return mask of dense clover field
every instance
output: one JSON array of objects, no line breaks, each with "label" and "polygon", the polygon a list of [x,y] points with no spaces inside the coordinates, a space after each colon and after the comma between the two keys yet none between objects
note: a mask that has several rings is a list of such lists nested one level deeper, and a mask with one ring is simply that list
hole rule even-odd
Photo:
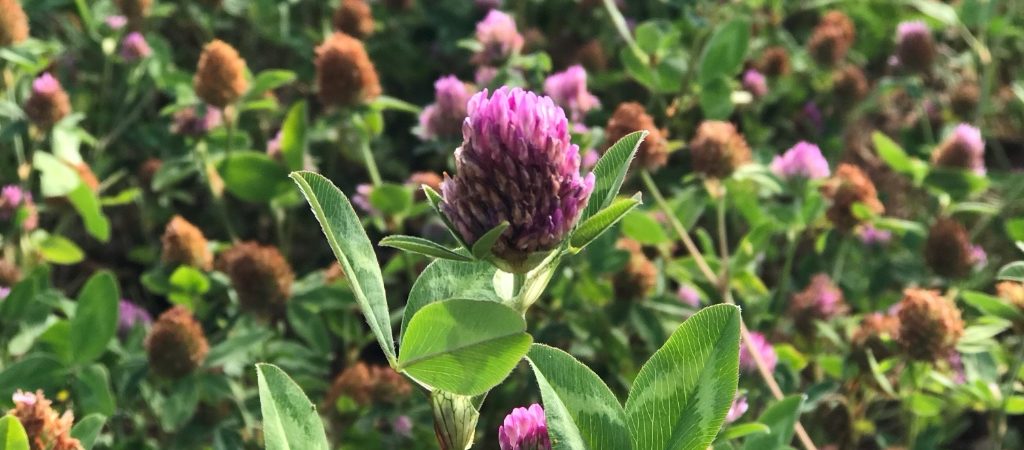
[{"label": "dense clover field", "polygon": [[0,450],[172,449],[833,450],[1024,449],[1024,49],[1024,2],[991,0],[823,1],[487,0],[0,0]]}]

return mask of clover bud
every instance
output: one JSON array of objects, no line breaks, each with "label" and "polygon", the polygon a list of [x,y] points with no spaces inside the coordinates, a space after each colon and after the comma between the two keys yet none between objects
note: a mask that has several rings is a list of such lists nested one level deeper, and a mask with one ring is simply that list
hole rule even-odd
[{"label": "clover bud", "polygon": [[380,95],[381,89],[377,72],[361,41],[343,33],[335,32],[315,49],[316,78],[319,98],[325,106],[354,106],[373,99]]},{"label": "clover bud", "polygon": [[248,88],[248,82],[245,77],[246,63],[232,46],[220,40],[214,40],[205,46],[200,56],[193,82],[196,93],[202,100],[209,104],[222,109],[236,102],[245,92]]},{"label": "clover bud", "polygon": [[203,364],[209,350],[209,346],[201,326],[195,319],[190,311],[182,306],[176,306],[161,314],[150,330],[144,342],[150,367],[157,376],[172,379],[179,379],[191,373]]},{"label": "clover bud", "polygon": [[272,246],[263,246],[255,242],[242,242],[233,246],[222,254],[218,262],[218,269],[227,274],[238,296],[239,303],[243,309],[265,318],[281,317],[285,311],[286,304],[291,295],[291,289],[295,276],[290,265],[277,248]]},{"label": "clover bud", "polygon": [[649,134],[641,143],[636,153],[636,164],[648,170],[656,170],[666,164],[668,157],[668,152],[661,132],[656,126],[653,118],[649,115],[641,104],[634,102],[620,103],[606,125],[605,140],[608,148],[625,136],[636,131],[646,130]]},{"label": "clover bud", "polygon": [[207,240],[200,230],[181,216],[177,215],[167,224],[162,239],[162,260],[165,264],[174,265],[189,265],[204,270],[209,270],[212,265],[213,258],[208,246]]}]

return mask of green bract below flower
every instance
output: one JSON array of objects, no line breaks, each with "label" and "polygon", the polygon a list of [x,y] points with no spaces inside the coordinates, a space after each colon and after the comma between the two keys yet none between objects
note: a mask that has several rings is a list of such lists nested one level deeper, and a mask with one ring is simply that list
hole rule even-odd
[{"label": "green bract below flower", "polygon": [[509,225],[492,247],[492,262],[507,272],[524,273],[536,266],[548,252],[560,245],[577,221],[594,187],[594,174],[581,177],[579,148],[570,142],[568,122],[564,112],[549,98],[516,88],[501,87],[489,97],[486,90],[473,96],[468,103],[468,116],[463,125],[463,143],[455,152],[457,174],[442,184],[444,200],[442,209],[463,239],[470,245],[506,221]]}]

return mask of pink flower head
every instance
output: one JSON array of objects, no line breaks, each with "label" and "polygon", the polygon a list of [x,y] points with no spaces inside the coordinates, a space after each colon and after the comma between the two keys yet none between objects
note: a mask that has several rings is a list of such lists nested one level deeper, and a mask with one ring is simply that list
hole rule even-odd
[{"label": "pink flower head", "polygon": [[892,231],[880,229],[872,225],[868,224],[860,228],[858,232],[858,236],[862,243],[866,245],[874,245],[878,246],[886,244],[890,242],[892,237]]},{"label": "pink flower head", "polygon": [[818,146],[804,141],[800,141],[782,155],[775,157],[771,164],[771,171],[782,178],[791,179],[795,178],[814,179],[827,178],[830,174],[829,165]]},{"label": "pink flower head", "polygon": [[435,103],[425,108],[421,114],[419,120],[420,125],[418,133],[423,139],[431,139],[440,137],[447,138],[456,138],[460,135],[462,128],[462,123],[466,118],[468,101],[473,93],[468,86],[453,75],[449,75],[438,79],[435,83]]},{"label": "pink flower head", "polygon": [[222,121],[222,114],[220,110],[206,104],[204,113],[201,117],[196,107],[189,107],[175,113],[173,117],[173,124],[171,128],[174,133],[190,136],[198,137],[221,125]]},{"label": "pink flower head", "polygon": [[581,65],[574,65],[562,72],[553,74],[546,79],[544,85],[545,94],[551,97],[557,105],[569,111],[571,117],[574,122],[580,121],[585,113],[599,106],[599,100],[587,90],[587,72]]},{"label": "pink flower head", "polygon": [[737,395],[729,410],[725,420],[727,424],[733,423],[745,414],[749,408],[749,405],[746,396],[737,394]]},{"label": "pink flower head", "polygon": [[827,274],[820,273],[812,277],[810,284],[802,291],[794,296],[794,306],[800,306],[806,313],[823,320],[835,317],[846,310],[842,291]]},{"label": "pink flower head", "polygon": [[356,194],[351,197],[351,202],[359,209],[367,213],[376,214],[377,210],[373,206],[370,199],[374,189],[372,184],[363,183],[356,186]]},{"label": "pink flower head", "polygon": [[897,42],[902,43],[908,39],[914,39],[923,36],[931,36],[931,29],[922,21],[907,21],[898,24],[897,31]]},{"label": "pink flower head", "polygon": [[694,308],[699,307],[701,300],[699,292],[692,286],[687,284],[684,284],[679,286],[677,294],[678,298],[685,304]]},{"label": "pink flower head", "polygon": [[970,248],[970,258],[974,266],[979,268],[984,266],[988,263],[987,253],[984,248],[979,245],[972,245]]},{"label": "pink flower head", "polygon": [[30,406],[35,405],[38,399],[36,394],[31,392],[25,392],[19,389],[12,396],[12,401],[17,405]]},{"label": "pink flower head", "polygon": [[955,146],[962,148],[964,152],[968,155],[969,165],[974,172],[983,176],[986,172],[984,157],[985,143],[981,133],[980,129],[969,124],[962,123],[957,125],[950,138]]},{"label": "pink flower head", "polygon": [[281,150],[282,136],[282,131],[278,131],[275,135],[271,140],[267,142],[266,153],[271,159],[280,160],[282,156]]},{"label": "pink flower head", "polygon": [[498,69],[490,66],[481,66],[476,69],[474,76],[475,84],[480,87],[489,87],[498,74]]},{"label": "pink flower head", "polygon": [[152,322],[152,316],[145,309],[126,299],[121,299],[119,303],[118,332],[122,335],[126,334],[137,326],[149,326]]},{"label": "pink flower head", "polygon": [[542,407],[536,403],[527,408],[515,408],[504,420],[503,425],[499,427],[499,442],[501,450],[551,450],[550,438],[547,430],[545,413]]},{"label": "pink flower head", "polygon": [[408,437],[412,437],[413,423],[409,416],[405,415],[401,415],[392,420],[392,428],[395,433],[401,436]]},{"label": "pink flower head", "polygon": [[756,97],[762,97],[768,94],[768,90],[767,81],[764,75],[755,69],[748,69],[743,76],[742,83],[744,88]]},{"label": "pink flower head", "polygon": [[475,57],[476,63],[486,65],[490,64],[494,65],[502,63],[510,56],[520,51],[525,43],[523,36],[519,33],[514,19],[509,15],[493,8],[488,13],[486,17],[476,25],[476,38],[482,47]]},{"label": "pink flower head", "polygon": [[591,170],[595,166],[600,159],[601,155],[596,149],[591,148],[584,152],[582,159],[581,166],[584,170]]},{"label": "pink flower head", "polygon": [[108,27],[114,30],[118,30],[124,27],[127,23],[127,18],[122,15],[113,15],[107,17],[104,22]]},{"label": "pink flower head", "polygon": [[33,93],[37,95],[48,95],[46,96],[57,94],[61,89],[61,85],[59,81],[48,72],[45,72],[33,81],[32,87],[33,89]]},{"label": "pink flower head", "polygon": [[446,178],[442,186],[444,201],[442,209],[465,241],[471,244],[499,224],[507,220],[510,226],[496,242],[493,252],[497,259],[509,264],[508,269],[526,269],[522,265],[533,253],[549,251],[559,245],[577,221],[594,187],[595,175],[580,176],[580,149],[570,141],[568,121],[563,111],[550,99],[519,88],[502,87],[490,95],[486,89],[470,98],[463,127],[463,144],[455,151],[456,173],[454,178]]},{"label": "pink flower head", "polygon": [[7,296],[9,296],[11,288],[7,287],[0,287],[0,300],[4,300]]},{"label": "pink flower head", "polygon": [[124,37],[121,43],[121,49],[120,53],[121,57],[127,61],[132,62],[143,59],[151,55],[152,50],[141,33],[137,32],[131,32]]},{"label": "pink flower head", "polygon": [[[769,371],[774,371],[778,358],[776,353],[773,347],[762,333],[756,332],[750,332],[749,337],[761,358],[767,366]],[[740,368],[745,371],[750,372],[754,372],[758,370],[754,359],[750,353],[746,344],[741,342],[740,357]]]},{"label": "pink flower head", "polygon": [[7,209],[11,209],[16,208],[21,205],[22,201],[26,198],[26,193],[17,185],[7,185],[0,189],[0,211]]}]

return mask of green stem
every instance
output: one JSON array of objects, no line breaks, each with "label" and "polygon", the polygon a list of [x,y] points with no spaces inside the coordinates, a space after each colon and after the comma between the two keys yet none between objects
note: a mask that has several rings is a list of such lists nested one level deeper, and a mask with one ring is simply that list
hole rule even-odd
[{"label": "green stem", "polygon": [[522,293],[522,289],[526,281],[527,275],[522,273],[513,273],[513,295],[517,297]]},{"label": "green stem", "polygon": [[687,250],[693,257],[698,267],[708,281],[714,284],[718,285],[718,278],[710,267],[685,228],[673,212],[647,170],[642,170],[640,173],[644,184],[668,219],[670,224],[682,241]]},{"label": "green stem", "polygon": [[643,61],[645,53],[640,48],[631,34],[624,17],[613,0],[603,0],[603,4],[617,32],[624,40],[637,57],[638,56]]},{"label": "green stem", "polygon": [[1013,393],[1013,388],[1024,361],[1024,338],[1021,338],[1018,343],[1016,354],[1010,366],[1010,370],[1005,381],[1001,387],[1001,404],[996,414],[996,424],[994,448],[1002,448],[1002,444],[1005,440],[1006,434],[1008,429],[1006,409],[1010,398]]},{"label": "green stem", "polygon": [[787,297],[792,269],[795,258],[797,246],[797,238],[791,235],[787,235],[787,252],[780,278],[776,296],[774,302],[771,306],[772,312],[779,312]]},{"label": "green stem", "polygon": [[844,269],[845,264],[850,248],[850,238],[844,235],[841,239],[837,253],[836,262],[833,268],[833,272],[831,277],[834,283],[838,284],[841,279]]},{"label": "green stem", "polygon": [[230,156],[233,150],[235,126],[235,116],[232,105],[225,108],[224,113],[227,132],[227,141],[225,149],[225,155]]},{"label": "green stem", "polygon": [[368,137],[361,136],[359,146],[368,172],[371,178],[372,184],[376,187],[382,185],[382,180],[373,154],[370,148]]},{"label": "green stem", "polygon": [[[721,260],[720,275],[720,281],[726,284],[730,277],[730,266],[731,258],[728,245],[727,234],[726,212],[727,198],[724,188],[720,193],[717,211],[718,233]],[[727,284],[722,288],[726,289]]]},{"label": "green stem", "polygon": [[229,237],[232,242],[238,242],[239,239],[231,223],[222,194],[218,190],[214,188],[210,173],[215,170],[209,160],[209,156],[206,148],[205,143],[200,143],[196,148],[198,159],[199,170],[206,182],[207,187],[213,201],[219,217]]}]

